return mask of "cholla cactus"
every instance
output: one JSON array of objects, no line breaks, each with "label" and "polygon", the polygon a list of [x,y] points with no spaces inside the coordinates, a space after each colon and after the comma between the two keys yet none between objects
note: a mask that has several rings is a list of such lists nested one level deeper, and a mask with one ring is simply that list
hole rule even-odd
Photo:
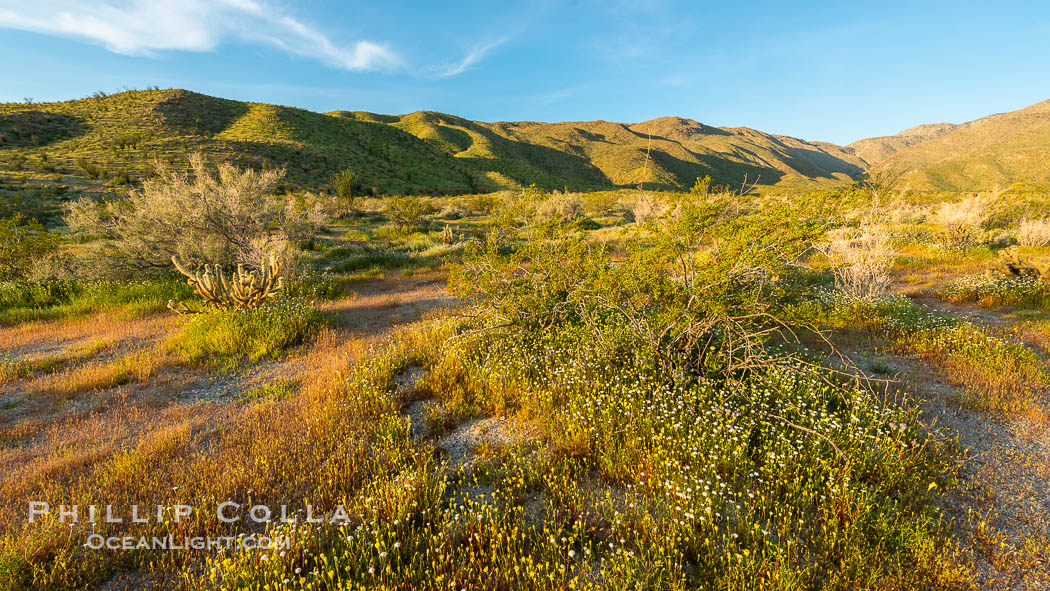
[{"label": "cholla cactus", "polygon": [[[204,298],[206,306],[238,310],[255,308],[268,298],[273,297],[283,286],[282,267],[276,256],[270,255],[264,262],[258,271],[246,271],[242,265],[238,265],[236,273],[228,279],[219,264],[203,266],[203,274],[199,271],[192,273],[182,266],[173,255],[172,261],[178,271],[188,278],[187,283],[194,287],[197,294]],[[184,305],[180,308],[175,305],[173,301],[169,301],[167,306],[178,314],[195,313]]]},{"label": "cholla cactus", "polygon": [[452,229],[447,223],[439,236],[442,243],[448,245],[454,245],[459,241],[458,237]]},{"label": "cholla cactus", "polygon": [[1050,284],[1050,264],[1040,264],[1022,260],[1019,255],[1017,246],[1012,246],[999,253],[999,259],[996,264],[996,268],[1005,275],[1024,277],[1031,277],[1039,279],[1045,283]]}]

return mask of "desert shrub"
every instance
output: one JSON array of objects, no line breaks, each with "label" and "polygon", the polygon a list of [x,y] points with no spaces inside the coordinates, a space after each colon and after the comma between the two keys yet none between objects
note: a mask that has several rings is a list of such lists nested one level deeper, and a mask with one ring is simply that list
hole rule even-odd
[{"label": "desert shrub", "polygon": [[424,197],[408,196],[398,196],[390,199],[385,210],[386,215],[395,222],[405,231],[419,231],[426,230],[429,225],[429,216],[434,213],[434,208],[429,199]]},{"label": "desert shrub", "polygon": [[972,302],[987,306],[1010,306],[1043,307],[1050,302],[1050,287],[1041,278],[1034,276],[1014,276],[990,273],[972,275],[954,281],[945,286],[937,295],[950,302]]},{"label": "desert shrub", "polygon": [[255,264],[270,252],[290,253],[293,244],[314,231],[320,222],[319,209],[306,200],[276,198],[273,194],[284,172],[241,170],[224,163],[215,172],[209,171],[200,153],[190,157],[191,175],[169,171],[144,183],[143,188],[123,198],[96,202],[85,198],[71,205],[65,220],[75,233],[100,238],[91,247],[90,253],[98,263],[97,272],[104,275],[135,275],[172,272],[170,257],[176,256],[187,265],[195,266],[210,263],[232,266],[238,263]]},{"label": "desert shrub", "polygon": [[1046,218],[1033,218],[1027,217],[1018,222],[1015,234],[1018,244],[1023,246],[1034,247],[1045,246],[1050,244],[1050,219]]},{"label": "desert shrub", "polygon": [[659,199],[647,193],[640,193],[631,208],[631,220],[636,223],[643,224],[660,218],[667,212],[668,207],[662,203]]},{"label": "desert shrub", "polygon": [[596,216],[609,216],[619,208],[619,198],[616,193],[601,191],[603,192],[593,192],[585,194],[582,198],[582,204],[584,209],[589,215]]},{"label": "desert shrub", "polygon": [[936,235],[936,245],[946,250],[957,251],[962,251],[978,247],[988,242],[986,232],[977,226],[965,225],[955,225],[943,230]]},{"label": "desert shrub", "polygon": [[233,368],[246,359],[252,362],[274,357],[287,348],[297,344],[321,324],[322,316],[310,301],[299,298],[281,298],[273,302],[252,310],[216,310],[194,315],[187,320],[179,332],[168,341],[167,346],[182,363],[207,365],[227,369]]},{"label": "desert shrub", "polygon": [[952,202],[941,203],[934,211],[930,219],[945,228],[936,235],[937,245],[948,250],[960,251],[976,247],[989,242],[991,236],[982,228],[991,215],[991,207],[995,199],[992,195],[978,194]]},{"label": "desert shrub", "polygon": [[438,218],[450,220],[457,220],[469,214],[463,206],[455,204],[450,204],[441,208],[437,215]]},{"label": "desert shrub", "polygon": [[954,226],[979,227],[991,216],[991,207],[994,201],[992,196],[985,194],[978,194],[966,197],[954,202],[946,202],[939,205],[933,212],[932,219],[935,223],[945,226]]},{"label": "desert shrub", "polygon": [[9,218],[0,218],[0,280],[26,278],[41,261],[49,257],[56,251],[59,241],[57,237],[42,226],[40,222],[32,218],[25,219],[19,214]]},{"label": "desert shrub", "polygon": [[[885,405],[860,385],[842,385],[776,345],[777,312],[792,296],[794,265],[821,233],[819,225],[778,208],[737,219],[725,219],[717,205],[694,203],[612,260],[606,248],[565,232],[537,228],[512,251],[475,241],[450,283],[455,291],[478,305],[476,322],[442,349],[423,387],[452,409],[469,408],[534,417],[553,450],[530,455],[527,448],[510,453],[504,478],[493,474],[498,490],[548,490],[555,499],[539,536],[515,536],[515,556],[529,555],[531,565],[567,558],[565,580],[592,571],[610,588],[738,588],[761,576],[770,583],[770,560],[778,566],[772,588],[819,588],[827,579],[812,566],[832,559],[856,580],[888,581],[907,589],[942,573],[902,567],[930,554],[951,556],[945,533],[935,525],[937,490],[950,482],[951,462],[931,446],[908,406]],[[420,534],[432,570],[445,574],[466,559],[494,561],[510,588],[530,586],[527,573],[514,574],[513,557],[504,552],[484,552],[488,559],[454,545],[439,545],[442,516]],[[349,578],[371,563],[370,546],[389,545],[386,528],[368,529],[334,551]],[[523,515],[509,511],[520,503],[481,503],[492,510],[477,521],[493,525],[482,539],[505,540],[501,524],[517,528]],[[617,482],[621,498],[590,491]],[[558,580],[558,573],[539,570],[537,580]],[[834,506],[843,520],[813,507]],[[608,523],[622,535],[598,533]],[[836,541],[849,537],[848,553]],[[903,540],[887,549],[885,539]],[[527,474],[552,474],[530,481]]]},{"label": "desert shrub", "polygon": [[914,224],[905,224],[894,228],[890,232],[891,240],[894,245],[913,245],[930,244],[935,241],[935,233],[928,227],[924,225]]},{"label": "desert shrub", "polygon": [[914,199],[902,195],[884,208],[884,216],[887,221],[912,225],[924,223],[931,212],[928,207],[914,202]]},{"label": "desert shrub", "polygon": [[345,169],[336,173],[332,179],[331,184],[334,192],[344,213],[350,213],[354,211],[354,200],[358,182],[356,173],[349,169]]},{"label": "desert shrub", "polygon": [[91,162],[83,158],[76,159],[77,166],[87,174],[90,178],[101,179],[107,175],[107,171],[102,167]]},{"label": "desert shrub", "polygon": [[21,189],[13,195],[5,196],[0,201],[0,218],[9,218],[17,216],[35,220],[46,226],[50,226],[61,219],[62,211],[59,200],[66,194],[66,187],[30,187]]},{"label": "desert shrub", "polygon": [[[536,229],[528,242],[510,253],[493,244],[472,243],[465,256],[465,265],[449,279],[460,295],[474,300],[509,330],[530,331],[565,323],[582,323],[597,336],[609,322],[619,323],[631,335],[629,347],[644,347],[658,357],[694,359],[699,367],[726,369],[749,364],[776,323],[769,314],[780,296],[780,282],[820,231],[814,223],[793,217],[777,219],[786,212],[780,209],[719,224],[719,205],[696,203],[660,232],[652,246],[636,248],[628,259],[614,264],[608,251],[560,228]],[[698,248],[707,236],[718,236],[718,245],[708,252]]]},{"label": "desert shrub", "polygon": [[467,198],[465,204],[471,215],[489,215],[496,209],[502,199],[504,201],[510,198],[508,192],[503,192],[495,194],[484,194],[474,195]]},{"label": "desert shrub", "polygon": [[584,215],[583,205],[579,196],[575,194],[555,192],[546,199],[536,204],[533,221],[540,223],[568,223],[576,220]]},{"label": "desert shrub", "polygon": [[107,182],[106,185],[112,187],[124,187],[132,184],[136,181],[132,176],[125,172],[116,175]]},{"label": "desert shrub", "polygon": [[891,283],[890,270],[894,254],[889,243],[889,236],[884,226],[871,222],[861,224],[860,228],[842,228],[830,234],[830,239],[822,248],[832,264],[836,287],[849,297],[859,299],[872,299],[883,296],[888,290]]}]

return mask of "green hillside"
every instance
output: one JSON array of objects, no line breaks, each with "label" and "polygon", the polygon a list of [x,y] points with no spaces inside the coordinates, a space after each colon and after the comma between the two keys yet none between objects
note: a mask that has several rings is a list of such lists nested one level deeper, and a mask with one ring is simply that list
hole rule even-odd
[{"label": "green hillside", "polygon": [[746,128],[717,128],[686,119],[668,117],[631,125],[604,121],[551,123],[523,122],[482,123],[436,112],[419,112],[397,116],[348,110],[324,114],[283,106],[235,101],[176,89],[122,92],[66,102],[0,105],[0,181],[13,179],[15,184],[37,181],[61,182],[90,189],[135,182],[153,173],[157,160],[184,167],[188,153],[200,150],[213,160],[229,160],[243,166],[285,168],[287,188],[323,188],[336,171],[349,167],[357,173],[362,191],[380,194],[481,192],[535,185],[546,188],[599,189],[636,186],[641,182],[654,189],[685,189],[699,177],[710,175],[717,184],[739,185],[745,178],[763,185],[806,186],[840,183],[863,172],[864,162],[841,147],[768,134]]},{"label": "green hillside", "polygon": [[[737,185],[746,177],[766,185],[839,183],[863,172],[863,162],[837,146],[772,135],[745,128],[717,128],[687,119],[668,117],[631,125],[604,121],[548,123],[534,122],[509,122],[481,123],[435,112],[419,112],[399,117],[390,123],[445,151],[481,171],[489,181],[499,186],[535,184],[551,188],[566,187],[573,189],[637,186],[643,180],[653,188],[678,189],[690,187],[697,177],[711,175],[716,183]],[[364,120],[373,114],[338,112],[338,116]]]},{"label": "green hillside", "polygon": [[475,190],[470,175],[447,154],[387,124],[336,118],[295,108],[220,99],[182,90],[128,91],[103,97],[55,103],[0,105],[0,173],[27,179],[36,176],[73,181],[91,182],[82,163],[104,170],[96,184],[113,182],[126,174],[135,179],[152,173],[157,159],[179,166],[190,152],[200,150],[213,159],[227,159],[244,166],[287,168],[286,183],[292,187],[320,187],[338,170],[349,167],[358,172],[362,188],[383,193],[412,192],[463,192]]},{"label": "green hillside", "polygon": [[904,171],[903,178],[908,187],[919,189],[960,190],[985,190],[997,185],[1007,186],[1016,181],[1023,181],[1040,185],[1050,185],[1050,101],[1045,101],[1020,110],[991,116],[959,126],[948,133],[912,145],[892,155],[878,164],[877,168]]}]

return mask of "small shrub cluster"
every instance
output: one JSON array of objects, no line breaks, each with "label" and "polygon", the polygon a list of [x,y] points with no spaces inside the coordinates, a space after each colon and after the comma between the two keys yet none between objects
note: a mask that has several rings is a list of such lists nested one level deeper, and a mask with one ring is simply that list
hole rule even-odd
[{"label": "small shrub cluster", "polygon": [[613,215],[620,208],[619,197],[616,193],[610,192],[591,192],[585,194],[581,199],[584,210],[590,215],[595,216],[606,216]]},{"label": "small shrub cluster", "polygon": [[584,216],[584,208],[580,198],[577,194],[555,192],[545,200],[540,202],[535,206],[534,221],[540,223],[556,223],[567,224]]},{"label": "small shrub cluster", "polygon": [[907,224],[892,229],[890,233],[894,244],[899,246],[910,245],[921,245],[934,243],[936,239],[936,234],[927,227],[922,225],[912,224]]},{"label": "small shrub cluster", "polygon": [[656,220],[665,215],[669,208],[657,198],[647,193],[640,193],[631,209],[631,220],[636,223],[641,224]]},{"label": "small shrub cluster", "polygon": [[956,225],[943,230],[936,234],[936,244],[943,249],[953,251],[963,251],[978,247],[988,242],[986,232],[977,226],[961,225]]},{"label": "small shrub cluster", "polygon": [[33,218],[23,218],[19,213],[13,217],[0,219],[0,280],[24,279],[30,276],[35,268],[56,251],[60,240]]},{"label": "small shrub cluster", "polygon": [[971,275],[951,282],[939,292],[939,296],[950,302],[973,302],[985,306],[1008,306],[1043,307],[1050,303],[1050,287],[1040,277],[1026,276],[1014,276],[988,273]]},{"label": "small shrub cluster", "polygon": [[404,196],[391,198],[388,203],[385,210],[386,215],[400,226],[402,232],[425,231],[429,225],[429,218],[435,211],[429,199],[423,197]]}]

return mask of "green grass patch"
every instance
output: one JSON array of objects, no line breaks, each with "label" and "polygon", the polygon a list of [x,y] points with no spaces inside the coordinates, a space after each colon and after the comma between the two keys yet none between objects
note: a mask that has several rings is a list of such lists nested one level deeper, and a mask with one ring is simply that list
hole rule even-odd
[{"label": "green grass patch", "polygon": [[122,315],[128,318],[138,317],[165,309],[169,300],[184,301],[193,297],[193,289],[182,280],[174,279],[160,279],[140,281],[97,281],[93,282],[59,281],[41,283],[31,282],[8,282],[0,284],[0,325],[10,325],[28,321],[78,317],[105,310],[120,309]]},{"label": "green grass patch", "polygon": [[247,391],[242,395],[242,399],[247,402],[258,402],[279,401],[290,397],[295,394],[298,385],[296,381],[292,380],[278,380],[268,384],[262,385]]},{"label": "green grass patch", "polygon": [[203,313],[190,318],[178,333],[168,341],[168,347],[182,363],[203,365],[226,370],[232,369],[246,360],[252,362],[275,357],[284,350],[299,343],[322,323],[322,314],[307,301],[299,298],[283,298],[254,310],[239,311],[227,310],[216,310]]}]

